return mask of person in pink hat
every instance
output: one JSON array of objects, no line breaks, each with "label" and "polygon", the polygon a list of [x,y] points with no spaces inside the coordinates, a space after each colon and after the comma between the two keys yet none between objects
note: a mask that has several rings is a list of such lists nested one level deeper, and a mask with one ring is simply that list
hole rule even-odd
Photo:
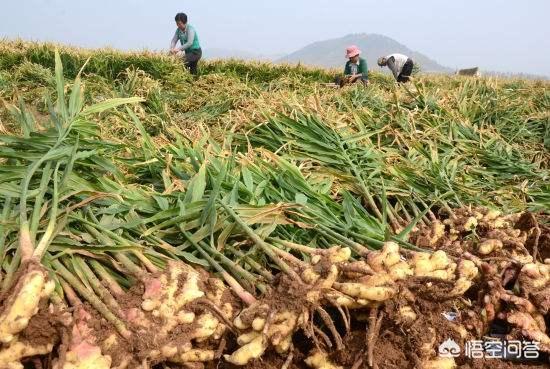
[{"label": "person in pink hat", "polygon": [[367,86],[368,82],[368,70],[367,63],[365,59],[360,57],[361,52],[359,48],[355,45],[350,45],[346,50],[346,56],[349,60],[347,61],[345,66],[344,73],[345,77],[342,84],[351,84],[360,81]]}]

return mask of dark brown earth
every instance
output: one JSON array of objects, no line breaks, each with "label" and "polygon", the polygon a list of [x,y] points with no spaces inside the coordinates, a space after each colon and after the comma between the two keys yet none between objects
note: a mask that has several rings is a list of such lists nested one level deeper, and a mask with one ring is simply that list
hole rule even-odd
[{"label": "dark brown earth", "polygon": [[24,331],[20,333],[20,336],[23,341],[30,342],[36,345],[45,345],[52,343],[57,344],[60,340],[62,327],[60,319],[55,312],[48,311],[48,306],[42,305],[39,310],[38,313],[31,318],[27,327]]}]

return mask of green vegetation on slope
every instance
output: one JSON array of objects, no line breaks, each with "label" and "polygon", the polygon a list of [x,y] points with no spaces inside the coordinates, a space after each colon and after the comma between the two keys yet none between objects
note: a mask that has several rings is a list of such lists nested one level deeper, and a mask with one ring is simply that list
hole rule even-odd
[{"label": "green vegetation on slope", "polygon": [[[10,292],[20,266],[32,253],[49,272],[56,285],[54,300],[61,304],[77,295],[92,305],[123,337],[128,336],[129,323],[112,297],[175,259],[202,266],[219,275],[246,301],[246,297],[267,292],[276,270],[291,271],[289,241],[322,249],[336,245],[347,246],[357,256],[368,248],[377,249],[388,239],[412,249],[408,236],[415,225],[430,225],[439,213],[449,215],[453,207],[484,205],[509,212],[530,209],[547,210],[550,205],[549,167],[550,123],[550,95],[547,83],[419,76],[409,86],[396,86],[391,79],[375,73],[371,87],[353,86],[337,91],[322,86],[331,74],[322,70],[229,62],[206,63],[201,78],[193,81],[177,61],[155,55],[64,49],[57,56],[52,45],[3,43],[0,54],[0,121],[0,291]],[[309,256],[294,252],[300,259],[309,260]]]}]

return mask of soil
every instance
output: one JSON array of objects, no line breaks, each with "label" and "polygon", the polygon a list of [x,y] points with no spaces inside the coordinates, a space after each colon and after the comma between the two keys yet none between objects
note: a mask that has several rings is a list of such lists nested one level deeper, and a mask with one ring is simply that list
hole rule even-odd
[{"label": "soil", "polygon": [[[109,322],[102,317],[90,304],[84,304],[84,309],[93,317],[88,321],[88,325],[94,333],[94,337],[96,337],[96,344],[100,345],[102,343],[114,334],[120,342],[123,339]],[[114,364],[120,363],[131,351],[127,351],[117,344],[110,349],[102,349],[103,354],[110,355]],[[131,348],[131,343],[125,343],[125,348]]]},{"label": "soil", "polygon": [[31,318],[27,327],[24,331],[19,334],[21,341],[31,343],[34,345],[46,345],[50,343],[57,344],[60,340],[62,327],[61,322],[57,313],[48,311],[48,305],[42,304],[39,309],[38,313]]}]

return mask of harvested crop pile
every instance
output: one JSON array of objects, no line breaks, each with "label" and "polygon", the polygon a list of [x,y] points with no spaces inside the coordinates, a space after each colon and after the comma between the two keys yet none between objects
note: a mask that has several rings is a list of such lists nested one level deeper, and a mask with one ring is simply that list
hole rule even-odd
[{"label": "harvested crop pile", "polygon": [[[11,294],[4,300],[1,321],[3,349],[0,353],[6,368],[16,367],[23,358],[55,352],[54,368],[128,368],[161,363],[173,363],[191,367],[220,360],[239,366],[256,367],[263,356],[287,358],[286,365],[306,365],[312,368],[363,367],[389,368],[393,366],[427,368],[480,367],[480,361],[437,357],[438,346],[450,338],[464,348],[466,342],[499,335],[495,327],[506,330],[506,339],[538,341],[541,356],[550,352],[550,340],[546,324],[550,304],[550,264],[521,251],[536,230],[542,228],[540,237],[549,237],[548,228],[540,225],[533,214],[502,216],[483,209],[461,209],[449,219],[437,243],[444,245],[451,239],[465,249],[460,257],[450,256],[440,249],[431,254],[401,250],[395,242],[387,242],[380,251],[364,251],[360,257],[352,259],[351,249],[339,247],[321,250],[285,241],[278,242],[278,254],[285,259],[289,269],[275,279],[270,292],[245,308],[221,281],[182,263],[170,262],[165,272],[141,275],[141,282],[127,293],[118,296],[120,317],[125,317],[127,332],[123,336],[98,316],[91,306],[75,301],[71,320],[66,317],[68,310],[55,313],[50,305],[49,320],[65,328],[52,330],[51,341],[27,335],[35,319],[44,320],[45,301],[53,290],[42,270],[32,263],[22,272]],[[508,238],[491,238],[506,244],[492,254],[480,249],[488,234],[513,235],[525,242],[505,242]],[[310,263],[303,262],[291,254],[296,251],[312,255]],[[429,227],[412,237],[421,242],[436,227]],[[478,233],[478,244],[467,238],[473,233]]]},{"label": "harvested crop pile", "polygon": [[[219,142],[197,129],[189,138],[176,129],[151,137],[149,124],[170,119],[162,90],[165,85],[139,72],[125,71],[117,96],[87,105],[80,72],[72,84],[66,84],[59,54],[55,53],[55,71],[33,73],[35,65],[28,62],[16,77],[27,83],[38,75],[55,98],[43,98],[50,114],[37,122],[24,103],[6,105],[21,127],[21,134],[0,134],[0,369],[265,368],[539,368],[548,367],[550,291],[550,230],[544,179],[548,177],[538,132],[521,153],[517,142],[500,152],[503,137],[487,142],[485,130],[469,125],[453,126],[445,113],[419,93],[386,109],[380,122],[357,115],[374,126],[336,129],[311,116],[279,116],[247,132],[238,132]],[[425,114],[412,134],[435,132],[442,149],[430,152],[391,126],[405,108],[407,114]],[[491,345],[520,341],[534,358],[487,359],[488,352],[470,345],[492,341]],[[109,141],[102,129],[117,121],[116,131],[138,134],[120,142]],[[487,204],[495,200],[505,213],[466,203]],[[507,157],[496,170],[486,169],[500,155]],[[425,119],[439,114],[445,123],[434,126]],[[375,126],[390,117],[393,123],[386,127]],[[369,102],[376,106],[378,97],[368,95]],[[144,98],[126,97],[135,91]]]},{"label": "harvested crop pile", "polygon": [[[481,340],[485,337],[503,338],[496,330],[505,330],[507,340],[538,341],[541,357],[550,352],[547,323],[550,280],[550,262],[528,255],[526,240],[541,227],[533,214],[503,216],[485,209],[459,209],[438,235],[438,243],[443,246],[447,240],[453,240],[454,246],[467,248],[461,255],[452,257],[440,249],[431,254],[401,251],[396,243],[386,243],[380,252],[368,252],[359,260],[349,261],[341,248],[324,251],[307,250],[316,256],[314,265],[295,269],[302,276],[299,281],[283,276],[277,297],[269,296],[241,312],[235,322],[237,327],[247,329],[240,338],[242,348],[227,359],[238,365],[263,354],[268,348],[280,352],[291,345],[282,343],[290,332],[301,331],[301,336],[309,338],[310,353],[305,361],[311,368],[348,367],[408,367],[429,368],[478,367],[483,364],[476,360],[437,358],[438,346],[450,338],[464,348],[467,341]],[[482,247],[489,235],[506,245],[490,256]],[[421,242],[440,227],[435,226],[419,230],[416,240]],[[476,232],[480,238],[476,244],[467,237]],[[508,242],[510,233],[525,241]],[[541,237],[549,237],[548,228],[542,226]],[[287,244],[291,248],[306,251],[302,246]],[[527,218],[531,221],[529,228],[524,225]],[[307,346],[302,339],[298,347]],[[492,367],[498,367],[499,362],[492,362]],[[467,252],[473,247],[479,251]]]},{"label": "harvested crop pile", "polygon": [[57,368],[67,368],[95,367],[100,368],[135,368],[145,363],[149,366],[164,362],[177,363],[193,363],[208,362],[220,357],[228,322],[233,318],[235,311],[235,299],[219,279],[210,278],[206,272],[194,269],[182,263],[171,262],[165,272],[143,276],[144,280],[128,292],[116,297],[120,304],[119,314],[127,325],[127,333],[123,336],[117,333],[115,327],[105,324],[91,306],[81,304],[75,305],[74,321],[64,343],[69,349],[59,357]]}]

